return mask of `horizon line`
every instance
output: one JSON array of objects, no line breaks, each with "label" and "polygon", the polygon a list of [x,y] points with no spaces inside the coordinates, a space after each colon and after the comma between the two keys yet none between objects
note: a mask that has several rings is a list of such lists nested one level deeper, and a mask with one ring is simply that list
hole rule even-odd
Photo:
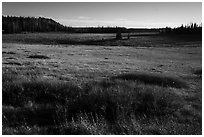
[{"label": "horizon line", "polygon": [[11,15],[3,15],[2,13],[2,16],[11,17],[24,17],[39,18],[52,19],[54,21],[60,24],[61,25],[65,26],[65,27],[80,28],[97,28],[104,27],[108,28],[109,27],[113,28],[116,27],[130,29],[159,29],[168,28],[166,27],[171,28],[176,28],[181,26],[184,25],[184,26],[196,23],[197,24],[202,27],[202,21],[201,23],[191,22],[190,22],[186,24],[183,23],[178,26],[179,25],[172,27],[168,26],[162,27],[132,27],[118,26],[108,25],[104,26],[102,25],[97,24],[99,25],[89,26],[76,26],[66,25],[60,22],[61,21],[55,21],[57,20],[51,17],[39,16],[27,16]]}]

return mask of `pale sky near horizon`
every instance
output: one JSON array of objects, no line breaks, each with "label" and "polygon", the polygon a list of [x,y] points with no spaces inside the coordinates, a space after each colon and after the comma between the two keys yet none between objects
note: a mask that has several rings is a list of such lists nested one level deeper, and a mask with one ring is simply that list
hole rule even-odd
[{"label": "pale sky near horizon", "polygon": [[60,23],[67,26],[78,26],[82,27],[97,26],[119,26],[141,28],[157,28],[169,26],[170,27],[176,27],[182,24],[186,24],[190,23],[195,22],[199,24],[202,22],[202,2],[101,2],[65,2],[2,2],[2,15],[23,16],[33,16],[37,17],[41,16],[51,18]]}]

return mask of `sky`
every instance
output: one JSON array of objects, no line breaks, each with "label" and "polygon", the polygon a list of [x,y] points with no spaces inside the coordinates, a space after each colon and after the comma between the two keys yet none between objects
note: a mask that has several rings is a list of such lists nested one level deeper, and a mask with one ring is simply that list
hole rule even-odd
[{"label": "sky", "polygon": [[60,23],[67,26],[79,27],[102,26],[118,26],[130,28],[160,28],[168,26],[169,27],[176,27],[182,24],[196,23],[200,24],[202,21],[202,2],[140,2],[75,2],[77,3],[71,2],[2,2],[2,15],[23,16],[46,17],[51,18]]}]

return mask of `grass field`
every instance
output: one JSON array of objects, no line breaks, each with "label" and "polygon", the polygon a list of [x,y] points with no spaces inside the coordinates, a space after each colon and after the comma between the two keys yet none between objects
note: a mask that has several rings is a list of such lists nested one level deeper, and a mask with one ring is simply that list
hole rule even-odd
[{"label": "grass field", "polygon": [[123,33],[122,35],[123,39],[121,40],[116,40],[115,38],[115,34],[102,34],[80,33],[75,33],[71,34],[63,33],[39,33],[17,34],[4,34],[1,39],[5,42],[19,43],[30,44],[37,44],[54,45],[61,44],[65,45],[69,44],[74,45],[92,45],[113,46],[123,46],[144,47],[172,47],[172,45],[179,47],[180,46],[194,46],[200,44],[198,41],[202,41],[202,37],[198,36],[190,35],[165,36],[165,35],[161,36],[156,33],[141,32],[141,33],[137,32],[139,33],[130,33],[130,39],[127,39],[127,33]]},{"label": "grass field", "polygon": [[3,73],[2,78],[3,83],[2,100],[2,110],[3,114],[2,118],[3,134],[110,134],[172,134],[202,134],[202,43],[199,39],[195,38],[190,39],[183,36],[177,37],[172,37],[153,35],[148,36],[132,34],[131,39],[115,40],[115,34],[74,34],[52,33],[32,33],[30,34],[11,34],[3,35],[2,54],[2,69]]}]

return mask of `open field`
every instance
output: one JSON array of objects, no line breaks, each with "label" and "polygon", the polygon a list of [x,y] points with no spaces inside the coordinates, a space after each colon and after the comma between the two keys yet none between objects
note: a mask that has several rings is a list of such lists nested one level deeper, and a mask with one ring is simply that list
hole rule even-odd
[{"label": "open field", "polygon": [[116,46],[123,46],[144,47],[167,47],[178,46],[176,47],[183,46],[198,46],[202,40],[202,36],[192,35],[187,35],[167,36],[163,35],[161,36],[157,33],[140,32],[136,33],[130,33],[130,39],[127,39],[127,33],[122,33],[123,39],[121,40],[116,40],[115,38],[115,34],[102,34],[80,33],[39,33],[17,34],[4,34],[1,39],[5,42],[19,43],[30,44],[37,44],[54,45],[60,44],[68,45],[66,44],[77,45],[89,45]]},{"label": "open field", "polygon": [[131,39],[115,40],[113,34],[45,34],[32,33],[34,34],[11,34],[3,35],[2,53],[3,89],[2,93],[3,105],[3,134],[202,134],[202,46],[202,42],[194,38],[190,39],[186,38],[179,38],[155,35],[151,36],[131,36]]}]

